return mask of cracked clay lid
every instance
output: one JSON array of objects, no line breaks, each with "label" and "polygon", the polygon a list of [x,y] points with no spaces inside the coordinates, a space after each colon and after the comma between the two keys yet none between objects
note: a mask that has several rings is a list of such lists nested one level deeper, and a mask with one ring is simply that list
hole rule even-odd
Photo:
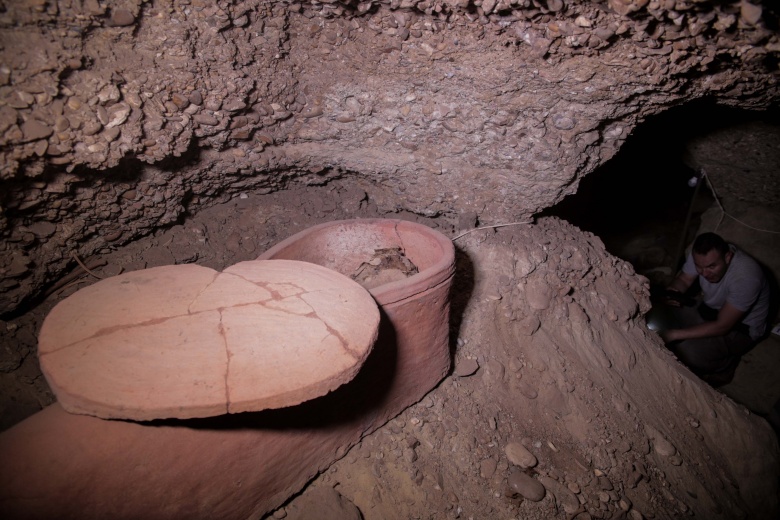
[{"label": "cracked clay lid", "polygon": [[65,298],[46,317],[39,336],[40,367],[62,406],[70,412],[108,418],[142,420],[203,417],[292,406],[325,394],[354,378],[376,341],[379,323],[379,309],[368,291],[349,278],[321,266],[293,260],[260,260],[238,263],[221,272],[191,264],[159,267],[131,272],[100,281]]}]

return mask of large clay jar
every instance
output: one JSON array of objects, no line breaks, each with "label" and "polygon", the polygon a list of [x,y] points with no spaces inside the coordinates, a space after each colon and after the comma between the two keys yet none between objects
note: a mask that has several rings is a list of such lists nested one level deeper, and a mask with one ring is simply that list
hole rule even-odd
[{"label": "large clay jar", "polygon": [[361,374],[373,380],[382,391],[380,400],[382,404],[376,427],[420,399],[446,376],[450,367],[449,336],[449,293],[455,269],[454,247],[447,237],[425,225],[394,219],[356,219],[330,222],[311,227],[283,241],[262,254],[258,259],[285,259],[306,261],[333,269],[350,277],[374,257],[377,250],[398,248],[417,268],[418,272],[412,276],[380,285],[366,287],[379,305],[383,321],[380,325],[380,335],[371,357],[382,361],[364,366],[362,373],[375,370],[374,374]]},{"label": "large clay jar", "polygon": [[322,224],[293,236],[262,255],[261,259],[295,259],[316,263],[349,275],[374,257],[377,249],[399,249],[420,271],[415,275],[368,289],[380,307],[378,340],[354,379],[324,396],[285,408],[196,419],[158,421],[151,423],[109,420],[67,413],[56,403],[0,435],[0,518],[118,519],[154,518],[163,520],[220,518],[228,520],[260,517],[276,508],[366,435],[420,399],[449,372],[449,292],[454,270],[454,247],[448,238],[420,224],[394,220],[356,220]]}]

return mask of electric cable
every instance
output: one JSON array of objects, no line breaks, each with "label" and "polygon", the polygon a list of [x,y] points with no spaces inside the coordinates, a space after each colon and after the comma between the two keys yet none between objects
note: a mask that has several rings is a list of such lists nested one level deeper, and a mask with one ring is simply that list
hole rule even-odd
[{"label": "electric cable", "polygon": [[720,218],[713,231],[716,231],[721,224],[725,216],[727,216],[742,225],[748,228],[756,231],[774,234],[780,234],[780,232],[776,231],[758,228],[750,225],[742,221],[725,211],[725,210],[712,182],[704,169],[701,169],[701,176],[706,182],[711,191],[714,198],[721,212]]},{"label": "electric cable", "polygon": [[472,232],[485,229],[492,229],[501,227],[512,226],[516,225],[529,224],[533,223],[533,219],[531,220],[500,224],[484,226],[475,228],[464,232],[451,239],[453,241],[454,241]]},{"label": "electric cable", "polygon": [[[706,172],[703,168],[700,173],[701,178],[705,180],[721,212],[720,218],[713,231],[717,231],[725,216],[727,216],[745,227],[761,232],[776,234],[780,234],[779,231],[768,230],[755,227],[748,224],[735,217],[727,212],[722,204],[713,184]],[[478,227],[464,232],[450,239],[454,241],[472,232],[485,229],[492,229],[509,226],[528,224],[533,223],[533,219],[531,220],[493,225]]]}]

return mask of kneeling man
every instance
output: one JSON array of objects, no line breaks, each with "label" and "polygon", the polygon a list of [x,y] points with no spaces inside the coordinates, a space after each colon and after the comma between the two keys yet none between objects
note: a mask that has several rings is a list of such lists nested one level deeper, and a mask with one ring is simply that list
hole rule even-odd
[{"label": "kneeling man", "polygon": [[672,351],[696,374],[715,385],[729,383],[742,355],[748,352],[765,335],[770,301],[770,288],[761,266],[751,257],[714,233],[703,233],[697,237],[681,272],[666,289],[673,293],[685,293],[698,277],[703,297],[698,309],[679,309],[681,327],[663,331],[661,335]]}]

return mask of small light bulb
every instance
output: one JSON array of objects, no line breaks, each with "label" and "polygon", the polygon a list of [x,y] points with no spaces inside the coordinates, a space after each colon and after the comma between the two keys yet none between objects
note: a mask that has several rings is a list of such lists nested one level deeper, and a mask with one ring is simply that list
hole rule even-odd
[{"label": "small light bulb", "polygon": [[698,184],[699,180],[697,176],[694,176],[690,178],[687,183],[689,187],[694,187]]},{"label": "small light bulb", "polygon": [[658,331],[659,329],[658,325],[655,321],[651,320],[650,319],[647,323],[647,328],[652,331]]}]

